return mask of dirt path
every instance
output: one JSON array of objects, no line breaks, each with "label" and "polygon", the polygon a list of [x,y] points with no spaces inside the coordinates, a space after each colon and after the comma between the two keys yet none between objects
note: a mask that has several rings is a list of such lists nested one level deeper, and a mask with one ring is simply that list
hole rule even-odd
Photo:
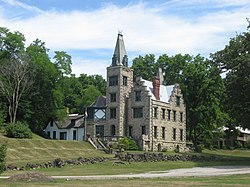
[{"label": "dirt path", "polygon": [[250,166],[216,166],[212,167],[198,167],[183,169],[177,169],[165,171],[157,171],[139,174],[132,174],[112,175],[108,175],[88,176],[52,176],[53,178],[76,179],[87,180],[108,179],[118,179],[139,178],[153,178],[174,177],[194,177],[215,176],[224,175],[245,174],[250,174]]},{"label": "dirt path", "polygon": [[[119,179],[140,178],[164,178],[169,177],[167,178],[174,177],[196,177],[215,176],[224,175],[245,174],[250,174],[250,166],[214,166],[210,167],[198,167],[182,169],[178,169],[163,171],[155,171],[146,173],[136,174],[131,174],[111,175],[105,175],[85,176],[52,176],[52,178],[59,179],[76,179],[85,180],[112,179]],[[0,178],[10,178],[7,176],[0,176]]]}]

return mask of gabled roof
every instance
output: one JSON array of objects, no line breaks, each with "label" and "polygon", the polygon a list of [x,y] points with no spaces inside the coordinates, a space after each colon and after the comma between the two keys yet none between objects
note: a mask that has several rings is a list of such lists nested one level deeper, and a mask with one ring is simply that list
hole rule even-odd
[{"label": "gabled roof", "polygon": [[91,107],[100,108],[102,108],[106,107],[106,97],[104,96],[98,96],[96,100],[91,104]]},{"label": "gabled roof", "polygon": [[[164,86],[166,85],[160,85],[160,101],[164,102],[169,103],[170,97],[174,88],[174,85]],[[152,82],[147,80],[141,79],[143,82],[144,86],[146,86],[146,88],[149,92],[149,94],[152,98],[153,100],[157,100],[156,99],[153,93],[153,84]]]},{"label": "gabled roof", "polygon": [[84,125],[84,115],[74,114],[69,114],[64,120],[60,120],[59,122],[59,120],[55,121],[56,124],[59,129],[61,129],[76,128],[83,127]]}]

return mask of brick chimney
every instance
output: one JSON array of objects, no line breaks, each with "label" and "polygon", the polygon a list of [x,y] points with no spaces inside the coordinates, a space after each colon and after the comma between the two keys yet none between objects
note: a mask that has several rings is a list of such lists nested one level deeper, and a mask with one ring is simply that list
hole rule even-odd
[{"label": "brick chimney", "polygon": [[157,75],[156,77],[153,77],[153,93],[154,95],[157,100],[160,100],[160,79]]}]

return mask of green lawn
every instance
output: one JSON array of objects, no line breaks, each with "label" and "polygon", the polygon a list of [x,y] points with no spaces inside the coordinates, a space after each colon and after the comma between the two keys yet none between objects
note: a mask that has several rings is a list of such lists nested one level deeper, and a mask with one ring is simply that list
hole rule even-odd
[{"label": "green lawn", "polygon": [[80,186],[87,187],[93,186],[98,187],[150,187],[155,186],[159,187],[168,186],[180,186],[189,187],[194,186],[198,187],[209,186],[213,187],[216,186],[226,186],[224,187],[233,186],[240,186],[238,187],[250,186],[250,174],[245,175],[233,175],[227,176],[205,177],[207,178],[201,177],[197,177],[175,178],[168,178],[146,179],[136,179],[102,180],[55,180],[51,182],[9,182],[6,180],[0,180],[0,186],[11,186],[24,187],[43,186],[64,187]]},{"label": "green lawn", "polygon": [[25,165],[27,162],[32,163],[42,163],[53,160],[57,158],[68,159],[74,159],[80,157],[90,158],[91,157],[109,157],[113,155],[108,155],[101,151],[94,149],[88,142],[78,141],[51,140],[43,139],[42,137],[36,136],[32,139],[21,139],[7,138],[3,136],[0,136],[0,143],[7,143],[7,151],[6,164],[14,164],[18,166]]}]

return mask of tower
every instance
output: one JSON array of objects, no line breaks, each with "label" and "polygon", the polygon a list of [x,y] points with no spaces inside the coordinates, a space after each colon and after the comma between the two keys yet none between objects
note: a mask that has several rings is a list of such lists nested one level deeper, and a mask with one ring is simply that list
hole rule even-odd
[{"label": "tower", "polygon": [[123,39],[123,35],[120,33],[118,33],[116,44],[112,60],[111,66],[107,67],[107,78],[106,101],[107,106],[106,113],[106,123],[104,131],[105,136],[126,136],[127,118],[127,109],[126,111],[127,103],[127,99],[133,85],[133,71],[128,66],[128,60]]}]

